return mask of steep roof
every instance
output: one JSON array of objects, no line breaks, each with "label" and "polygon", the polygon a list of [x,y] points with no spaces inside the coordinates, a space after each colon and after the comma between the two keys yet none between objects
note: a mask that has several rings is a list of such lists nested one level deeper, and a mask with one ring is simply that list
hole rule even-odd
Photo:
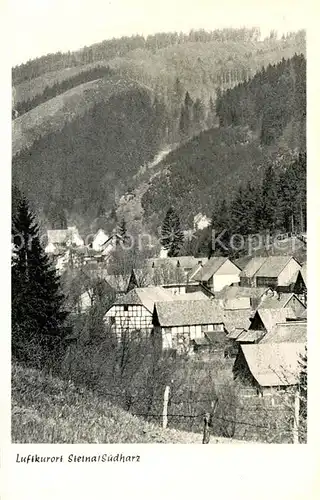
[{"label": "steep roof", "polygon": [[223,321],[227,332],[232,332],[235,328],[239,328],[248,329],[251,323],[250,319],[251,309],[240,309],[236,310],[224,310],[223,315]]},{"label": "steep roof", "polygon": [[245,266],[240,274],[240,277],[244,277],[251,278],[254,276],[264,263],[267,259],[267,257],[253,257]]},{"label": "steep roof", "polygon": [[173,295],[169,292],[159,286],[160,287],[155,287],[135,288],[126,294],[120,297],[115,301],[113,305],[142,305],[152,313],[155,302],[162,301],[172,301]]},{"label": "steep roof", "polygon": [[155,287],[134,288],[130,291],[116,300],[113,305],[142,305],[152,313],[153,312],[154,304],[160,302],[172,302],[174,308],[178,302],[184,302],[188,304],[194,302],[210,302],[210,299],[206,295],[201,292],[197,292],[185,294],[176,294],[176,295],[160,286]]},{"label": "steep roof", "polygon": [[221,291],[215,292],[215,296],[222,299],[227,300],[242,298],[246,297],[251,298],[261,298],[263,294],[268,290],[262,287],[244,287],[236,285],[232,286],[225,286]]},{"label": "steep roof", "polygon": [[239,269],[243,270],[252,258],[251,256],[244,256],[233,260],[233,261],[239,268]]},{"label": "steep roof", "polygon": [[272,277],[277,278],[283,270],[293,257],[291,256],[269,256],[256,273],[255,276],[258,277]]},{"label": "steep roof", "polygon": [[175,301],[169,302],[160,302],[155,304],[155,306],[160,325],[164,327],[169,326],[197,325],[212,324],[224,324],[226,330],[230,331],[237,327],[248,328],[250,323],[249,314],[248,310],[238,310],[224,311],[222,307],[215,301],[210,299],[204,300],[184,300],[183,298],[194,294],[180,295],[180,302]]},{"label": "steep roof", "polygon": [[224,257],[211,257],[198,271],[193,277],[194,282],[195,281],[206,281],[210,279],[218,270],[222,265],[222,264],[228,260],[228,258]]},{"label": "steep roof", "polygon": [[300,356],[304,354],[305,347],[305,343],[290,343],[289,342],[276,344],[270,343],[262,343],[249,345],[241,344],[241,348],[248,366],[249,370],[260,386],[264,387],[277,386],[286,386],[298,384],[300,369]]},{"label": "steep roof", "polygon": [[271,332],[267,333],[261,341],[261,343],[280,343],[284,342],[301,343],[307,343],[307,321],[286,321],[288,322],[278,324],[273,328]]},{"label": "steep roof", "polygon": [[219,305],[215,304],[209,299],[207,300],[200,300],[194,301],[186,300],[166,302],[157,302],[155,305],[155,309],[160,325],[164,327],[173,326],[210,324],[217,323],[223,323],[223,310]]},{"label": "steep roof", "polygon": [[273,327],[278,323],[285,322],[287,318],[295,319],[296,317],[295,312],[290,308],[284,308],[280,309],[260,309],[255,312],[258,314],[267,331],[270,332]]},{"label": "steep roof", "polygon": [[[278,309],[285,308],[290,299],[294,296],[297,300],[299,300],[297,296],[293,293],[282,293],[275,296],[275,295],[268,297],[264,298],[261,302],[258,308],[259,310],[262,309]],[[301,301],[299,301],[302,305],[303,305]]]}]

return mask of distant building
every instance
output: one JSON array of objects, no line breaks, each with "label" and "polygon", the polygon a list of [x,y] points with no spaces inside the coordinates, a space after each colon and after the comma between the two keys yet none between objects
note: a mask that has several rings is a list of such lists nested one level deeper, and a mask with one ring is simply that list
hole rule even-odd
[{"label": "distant building", "polygon": [[227,303],[241,299],[246,298],[249,302],[252,310],[256,310],[259,305],[263,299],[269,292],[273,293],[272,289],[264,288],[237,286],[237,284],[233,286],[227,286],[215,293],[215,297],[220,300],[222,300]]},{"label": "distant building", "polygon": [[83,240],[79,234],[78,229],[74,226],[65,229],[55,230],[47,230],[47,244],[44,251],[48,254],[58,254],[70,247],[81,247],[85,244]]},{"label": "distant building", "polygon": [[263,296],[257,310],[265,309],[269,309],[276,310],[286,308],[291,308],[297,317],[300,317],[306,308],[302,301],[293,293],[280,293],[276,291],[271,291]]},{"label": "distant building", "polygon": [[258,396],[274,395],[280,389],[285,389],[296,386],[299,382],[301,357],[305,352],[306,343],[292,342],[283,342],[281,343],[262,343],[250,345],[241,345],[233,367],[234,378],[242,382],[243,386],[248,386],[256,389]]},{"label": "distant building", "polygon": [[248,329],[244,329],[234,340],[239,344],[252,344],[259,343],[267,333],[270,333],[276,324],[284,322],[288,319],[296,319],[296,315],[291,308],[283,308],[281,309],[260,309],[256,311]]},{"label": "distant building", "polygon": [[154,336],[155,341],[161,350],[173,350],[180,354],[186,353],[191,354],[196,350],[201,350],[205,348],[212,351],[219,351],[223,352],[226,346],[229,342],[226,335],[235,328],[239,327],[248,328],[250,322],[248,316],[248,311],[239,310],[235,311],[226,311],[214,300],[183,300],[191,297],[192,294],[185,294],[179,302],[172,301],[155,303],[153,314]]},{"label": "distant building", "polygon": [[205,229],[205,228],[210,226],[211,222],[211,219],[205,215],[201,214],[203,213],[198,213],[194,218],[194,223],[193,221],[195,231]]},{"label": "distant building", "polygon": [[109,236],[101,229],[99,229],[95,235],[90,245],[91,248],[96,251],[99,252],[103,250],[105,245],[109,238]]},{"label": "distant building", "polygon": [[194,273],[189,275],[189,278],[193,281],[199,282],[212,291],[217,292],[221,290],[226,286],[239,282],[239,277],[241,270],[229,259],[225,257],[212,257]]},{"label": "distant building", "polygon": [[[109,309],[106,313],[105,318],[105,322],[110,326],[111,330],[115,332],[120,340],[122,335],[133,332],[140,332],[149,335],[153,329],[152,316],[155,303],[161,301],[175,302],[175,305],[180,299],[180,295],[175,296],[169,291],[160,286],[154,286],[156,287],[134,288],[126,294],[117,298],[113,305]],[[188,300],[210,301],[204,294],[200,293],[188,294]]]},{"label": "distant building", "polygon": [[171,257],[161,258],[147,259],[147,267],[154,269],[165,268],[169,267],[178,268],[187,276],[194,267],[194,266],[199,265],[197,266],[204,265],[209,259],[205,257],[183,256],[178,257]]},{"label": "distant building", "polygon": [[290,291],[290,286],[294,278],[301,269],[301,265],[291,256],[271,256],[267,257],[255,257],[250,260],[240,273],[240,286],[253,287],[270,287],[274,289],[278,289],[283,292]]}]

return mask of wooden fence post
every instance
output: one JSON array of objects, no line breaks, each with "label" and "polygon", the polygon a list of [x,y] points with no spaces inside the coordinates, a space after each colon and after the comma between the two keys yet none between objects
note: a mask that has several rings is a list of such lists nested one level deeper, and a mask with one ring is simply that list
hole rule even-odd
[{"label": "wooden fence post", "polygon": [[210,430],[209,426],[210,414],[208,413],[206,413],[204,417],[204,422],[203,437],[202,444],[209,444],[210,438]]},{"label": "wooden fence post", "polygon": [[295,444],[299,444],[299,424],[300,404],[300,393],[299,388],[297,388],[294,395],[294,411],[293,432],[293,443]]},{"label": "wooden fence post", "polygon": [[168,422],[167,413],[168,403],[169,399],[170,387],[168,386],[166,386],[164,393],[163,413],[163,428],[165,429],[167,426],[167,420]]}]

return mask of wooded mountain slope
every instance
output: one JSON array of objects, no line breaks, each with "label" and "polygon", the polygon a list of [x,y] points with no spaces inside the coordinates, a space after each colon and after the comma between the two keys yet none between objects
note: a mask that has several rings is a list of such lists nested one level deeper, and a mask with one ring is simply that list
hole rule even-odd
[{"label": "wooded mountain slope", "polygon": [[[30,141],[34,141],[31,148],[26,147],[13,158],[13,181],[31,201],[39,213],[53,223],[56,216],[65,211],[69,220],[74,215],[87,221],[91,221],[115,205],[115,192],[123,185],[125,191],[128,180],[138,171],[140,166],[151,159],[159,149],[156,121],[149,92],[132,82],[126,86],[124,80],[111,83],[103,80],[94,83],[88,90],[72,96],[64,101],[58,97],[40,106],[47,106],[48,110],[41,123],[28,127],[27,121],[35,110],[29,112],[15,120],[14,124],[22,120],[25,125],[14,138],[13,148],[16,152],[21,145],[28,146]],[[53,102],[59,100],[57,109],[53,109]],[[75,92],[74,88],[65,94]],[[40,136],[44,131],[48,133]]]},{"label": "wooded mountain slope", "polygon": [[240,184],[245,185],[249,180],[255,186],[261,179],[266,166],[272,163],[276,166],[283,165],[293,152],[305,151],[306,145],[306,62],[302,54],[266,68],[256,74],[251,80],[219,94],[216,104],[216,112],[219,118],[220,127],[204,131],[168,155],[158,167],[164,174],[154,178],[148,190],[142,198],[142,204],[147,218],[157,214],[158,219],[155,225],[162,220],[168,207],[174,205],[184,222],[191,223],[193,216],[200,212],[210,215],[218,201],[224,199],[229,202],[236,195]]}]

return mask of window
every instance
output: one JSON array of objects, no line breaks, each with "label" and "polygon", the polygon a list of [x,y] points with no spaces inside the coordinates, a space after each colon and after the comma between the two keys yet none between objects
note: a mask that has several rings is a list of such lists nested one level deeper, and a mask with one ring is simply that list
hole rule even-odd
[{"label": "window", "polygon": [[124,305],[124,311],[128,311],[129,306],[128,305]]},{"label": "window", "polygon": [[115,317],[110,317],[110,323],[111,325],[115,325]]}]

